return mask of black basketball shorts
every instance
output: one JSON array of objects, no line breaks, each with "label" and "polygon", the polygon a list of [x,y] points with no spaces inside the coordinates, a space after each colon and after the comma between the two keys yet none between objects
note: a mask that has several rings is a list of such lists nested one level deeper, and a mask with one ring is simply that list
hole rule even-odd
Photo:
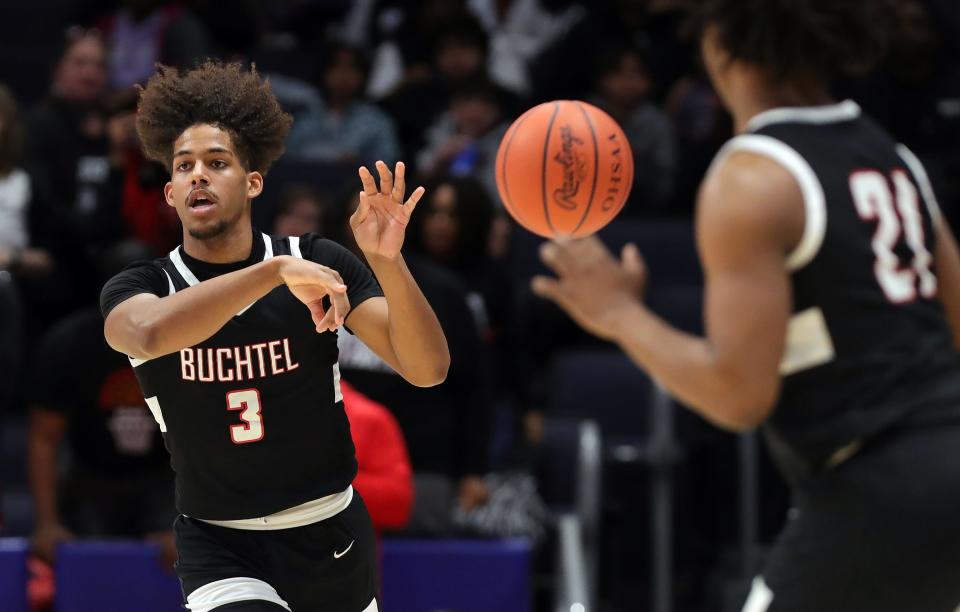
[{"label": "black basketball shorts", "polygon": [[306,526],[276,530],[245,530],[218,526],[180,515],[174,525],[178,551],[177,574],[180,580],[187,608],[193,612],[240,610],[255,612],[288,610],[294,612],[378,612],[376,599],[378,583],[376,542],[370,518],[360,495],[355,492],[349,507],[332,517]]},{"label": "black basketball shorts", "polygon": [[960,424],[930,425],[888,433],[870,442],[848,461],[816,477],[796,491],[796,506],[762,573],[755,581],[743,612],[956,612],[960,603]]}]

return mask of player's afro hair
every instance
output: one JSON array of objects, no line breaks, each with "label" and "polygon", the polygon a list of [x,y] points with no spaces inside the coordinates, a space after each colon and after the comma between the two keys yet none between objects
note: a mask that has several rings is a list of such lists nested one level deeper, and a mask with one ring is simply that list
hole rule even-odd
[{"label": "player's afro hair", "polygon": [[829,79],[836,76],[862,73],[874,67],[884,56],[892,29],[893,12],[889,0],[701,0],[694,11],[694,27],[701,31],[713,27],[719,43],[733,58],[761,66],[775,81],[816,80]]},{"label": "player's afro hair", "polygon": [[173,68],[161,66],[141,92],[136,125],[144,153],[149,158],[171,167],[175,140],[187,129],[198,124],[211,124],[227,131],[245,168],[263,173],[283,152],[285,139],[293,119],[282,110],[268,83],[259,76],[255,69],[245,70],[241,64],[209,60],[196,68],[183,73]]}]

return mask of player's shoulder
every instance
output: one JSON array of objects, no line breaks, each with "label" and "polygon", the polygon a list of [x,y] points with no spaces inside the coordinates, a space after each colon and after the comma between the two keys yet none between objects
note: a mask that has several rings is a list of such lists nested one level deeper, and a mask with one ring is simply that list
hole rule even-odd
[{"label": "player's shoulder", "polygon": [[133,261],[125,266],[121,271],[116,274],[108,281],[107,285],[134,281],[142,281],[146,282],[161,281],[166,285],[167,274],[166,270],[169,266],[170,262],[169,256],[165,256],[157,258]]},{"label": "player's shoulder", "polygon": [[780,150],[774,140],[755,140],[751,134],[748,146],[743,146],[744,141],[734,137],[711,167],[701,187],[697,209],[698,232],[702,240],[709,235],[721,236],[725,242],[737,236],[748,237],[762,236],[779,243],[789,244],[798,239],[804,223],[804,191],[801,182],[805,175],[790,165],[797,160]]}]

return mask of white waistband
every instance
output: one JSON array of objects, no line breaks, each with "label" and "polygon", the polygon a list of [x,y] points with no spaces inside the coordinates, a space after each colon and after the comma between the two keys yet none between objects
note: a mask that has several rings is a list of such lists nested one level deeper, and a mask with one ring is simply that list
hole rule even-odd
[{"label": "white waistband", "polygon": [[248,530],[275,530],[286,529],[304,526],[328,519],[338,514],[349,506],[353,498],[353,490],[352,485],[341,492],[310,501],[278,512],[267,516],[257,518],[230,520],[211,520],[199,519],[207,523],[223,527]]}]

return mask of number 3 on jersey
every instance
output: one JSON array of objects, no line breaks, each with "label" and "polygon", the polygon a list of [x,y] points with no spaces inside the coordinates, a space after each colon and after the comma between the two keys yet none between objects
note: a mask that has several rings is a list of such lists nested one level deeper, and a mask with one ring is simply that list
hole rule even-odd
[{"label": "number 3 on jersey", "polygon": [[226,396],[227,409],[231,411],[240,411],[239,417],[243,424],[230,425],[230,431],[231,439],[234,444],[242,444],[260,441],[264,436],[264,430],[261,412],[261,404],[258,389],[246,389],[228,392]]},{"label": "number 3 on jersey", "polygon": [[[891,175],[893,190],[887,177],[875,170],[860,170],[851,174],[849,180],[852,198],[861,219],[878,222],[871,246],[876,256],[874,270],[878,283],[889,301],[896,303],[906,303],[916,299],[918,291],[925,298],[935,297],[937,290],[937,279],[931,270],[932,256],[924,243],[924,233],[918,192],[903,170],[897,169]],[[902,234],[907,245],[913,254],[910,267],[900,268],[900,258],[893,252]]]}]

